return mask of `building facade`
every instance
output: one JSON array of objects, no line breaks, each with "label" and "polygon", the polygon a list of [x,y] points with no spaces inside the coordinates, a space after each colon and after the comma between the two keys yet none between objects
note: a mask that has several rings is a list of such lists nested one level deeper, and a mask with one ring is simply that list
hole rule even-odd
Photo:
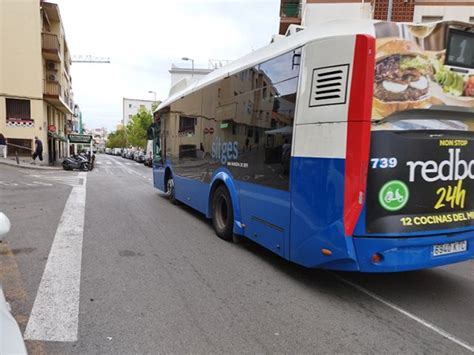
[{"label": "building facade", "polygon": [[56,4],[38,0],[28,0],[20,1],[0,0],[0,131],[6,136],[9,156],[30,156],[34,147],[34,137],[37,136],[43,143],[43,154],[45,162],[54,163],[67,155],[66,135],[74,130],[75,121],[73,97],[70,70],[71,58],[59,9]]},{"label": "building facade", "polygon": [[108,132],[106,128],[102,127],[100,128],[96,128],[88,130],[86,130],[86,134],[92,135],[93,139],[93,144],[94,150],[102,153],[105,152],[105,147],[108,134]]},{"label": "building facade", "polygon": [[179,67],[173,64],[169,72],[171,75],[171,88],[176,84],[183,79],[187,79],[198,80],[202,78],[208,74],[213,71],[213,69],[201,68],[187,68]]},{"label": "building facade", "polygon": [[159,101],[147,100],[139,99],[123,98],[123,114],[122,123],[124,127],[126,127],[131,118],[135,115],[142,109],[152,112],[152,106],[155,102],[159,105]]},{"label": "building facade", "polygon": [[438,21],[443,20],[456,20],[466,22],[474,22],[474,1],[469,0],[368,0],[281,0],[279,34],[285,34],[290,24],[309,26],[312,24],[332,19],[357,18],[361,18],[394,21],[399,22],[413,22],[417,23]]}]

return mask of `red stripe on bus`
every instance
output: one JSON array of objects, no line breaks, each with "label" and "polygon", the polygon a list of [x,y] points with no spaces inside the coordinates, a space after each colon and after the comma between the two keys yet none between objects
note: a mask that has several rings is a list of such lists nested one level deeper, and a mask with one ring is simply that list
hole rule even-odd
[{"label": "red stripe on bus", "polygon": [[357,35],[356,38],[352,75],[348,113],[348,123],[345,168],[344,197],[344,220],[345,236],[351,236],[352,235],[360,215],[365,198],[370,146],[372,100],[373,98],[373,88],[375,57],[375,38],[367,35]]}]

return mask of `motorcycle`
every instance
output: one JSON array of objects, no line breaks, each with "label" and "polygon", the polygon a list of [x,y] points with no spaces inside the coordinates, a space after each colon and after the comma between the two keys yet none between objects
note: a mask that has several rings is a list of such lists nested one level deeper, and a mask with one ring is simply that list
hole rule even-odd
[{"label": "motorcycle", "polygon": [[93,164],[93,162],[90,162],[87,156],[83,154],[79,154],[79,155],[68,157],[63,160],[62,165],[63,169],[66,170],[72,170],[77,169],[83,171],[87,171],[92,170]]}]

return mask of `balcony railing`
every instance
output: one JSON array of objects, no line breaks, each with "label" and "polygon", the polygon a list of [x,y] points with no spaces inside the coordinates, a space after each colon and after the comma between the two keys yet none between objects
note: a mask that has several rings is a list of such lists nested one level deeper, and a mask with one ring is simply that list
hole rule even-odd
[{"label": "balcony railing", "polygon": [[62,93],[61,86],[59,82],[51,81],[46,81],[45,79],[44,84],[44,94],[48,96],[62,97]]},{"label": "balcony railing", "polygon": [[62,88],[61,84],[56,81],[52,81],[44,80],[44,88],[43,95],[44,99],[56,105],[60,105],[57,107],[62,111],[66,113],[72,113],[74,110],[74,105],[73,98],[66,93]]},{"label": "balcony railing", "polygon": [[48,33],[42,33],[42,48],[46,50],[56,51],[60,52],[60,43],[58,38],[57,35],[52,34]]}]

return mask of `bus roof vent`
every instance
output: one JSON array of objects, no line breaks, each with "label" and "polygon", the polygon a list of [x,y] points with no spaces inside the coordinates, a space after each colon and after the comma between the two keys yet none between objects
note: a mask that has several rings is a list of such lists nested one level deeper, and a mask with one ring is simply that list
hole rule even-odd
[{"label": "bus roof vent", "polygon": [[345,104],[346,102],[347,86],[349,70],[349,64],[318,68],[313,69],[312,82],[311,87],[312,89],[309,106],[310,107]]}]

